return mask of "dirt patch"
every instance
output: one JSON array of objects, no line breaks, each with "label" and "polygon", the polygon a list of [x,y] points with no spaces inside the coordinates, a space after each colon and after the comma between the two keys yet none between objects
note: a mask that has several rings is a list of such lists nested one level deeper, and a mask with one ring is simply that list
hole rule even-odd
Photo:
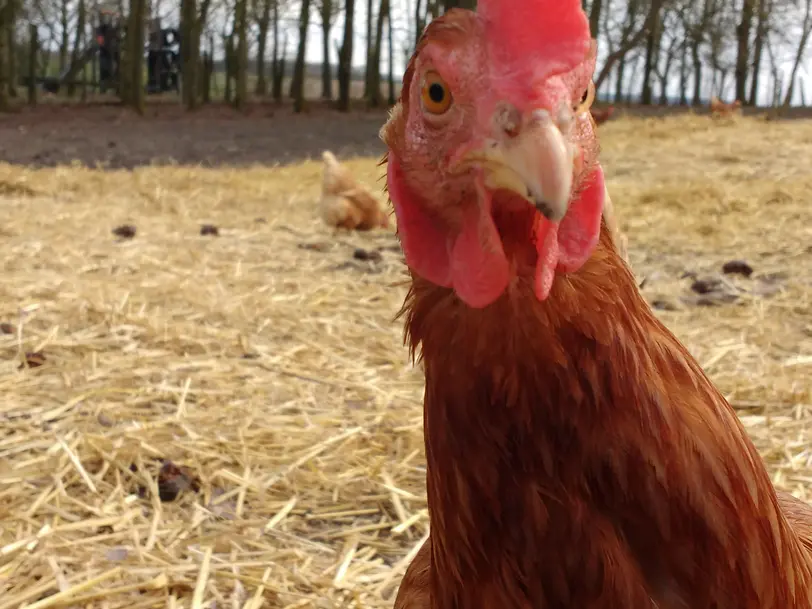
[{"label": "dirt patch", "polygon": [[[311,103],[307,113],[295,114],[289,105],[257,104],[242,114],[223,104],[207,106],[193,113],[187,113],[174,101],[151,102],[143,118],[116,103],[71,104],[46,102],[35,108],[24,107],[18,114],[0,115],[0,162],[37,167],[55,166],[79,162],[88,166],[115,169],[129,169],[140,166],[174,164],[213,167],[284,164],[319,157],[323,149],[331,149],[340,157],[381,155],[384,149],[377,135],[387,116],[385,111],[355,110],[347,114],[341,114],[321,103]],[[615,118],[628,117],[653,118],[690,113],[707,114],[708,109],[673,106],[618,106]],[[809,118],[812,109],[792,108],[782,114],[783,119]],[[745,116],[767,116],[768,109],[745,109]]]},{"label": "dirt patch", "polygon": [[384,151],[377,134],[386,117],[386,113],[357,111],[344,115],[320,106],[305,114],[296,115],[289,108],[258,104],[243,115],[226,106],[209,106],[189,115],[175,104],[157,104],[149,107],[144,118],[120,106],[95,104],[87,106],[44,104],[38,107],[0,118],[0,161],[37,167],[55,166],[77,162],[90,166],[102,166],[113,169],[132,168],[145,165],[177,163],[182,165],[227,166],[286,163],[318,157],[324,149],[331,149],[341,157],[379,155]]}]

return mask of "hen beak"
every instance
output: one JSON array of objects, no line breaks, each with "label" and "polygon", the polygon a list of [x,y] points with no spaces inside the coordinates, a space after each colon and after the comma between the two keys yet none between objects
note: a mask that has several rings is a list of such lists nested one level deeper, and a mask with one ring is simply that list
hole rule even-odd
[{"label": "hen beak", "polygon": [[507,190],[515,193],[529,202],[552,222],[560,222],[567,213],[573,180],[574,150],[559,126],[568,127],[572,117],[563,116],[555,123],[547,110],[540,109],[534,110],[522,121],[518,111],[511,107],[503,107],[494,118],[497,135],[462,151],[451,164],[452,171],[462,171],[471,167],[481,168],[484,172],[485,186],[492,190]]}]

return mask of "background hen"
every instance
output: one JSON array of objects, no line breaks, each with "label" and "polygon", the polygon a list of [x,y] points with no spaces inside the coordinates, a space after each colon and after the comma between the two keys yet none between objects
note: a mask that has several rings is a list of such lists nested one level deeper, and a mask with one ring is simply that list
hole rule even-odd
[{"label": "background hen", "polygon": [[594,107],[590,109],[591,114],[597,125],[600,125],[608,121],[612,116],[615,110],[614,106],[607,106],[609,107],[600,108]]},{"label": "background hen", "polygon": [[741,101],[739,100],[729,103],[722,102],[718,97],[712,96],[710,100],[710,107],[711,113],[714,118],[732,118],[741,114]]},{"label": "background hen", "polygon": [[323,174],[321,208],[322,218],[326,224],[339,228],[364,231],[388,226],[388,214],[382,210],[378,200],[352,177],[345,167],[340,164],[332,152],[324,151],[322,155],[323,161]]}]

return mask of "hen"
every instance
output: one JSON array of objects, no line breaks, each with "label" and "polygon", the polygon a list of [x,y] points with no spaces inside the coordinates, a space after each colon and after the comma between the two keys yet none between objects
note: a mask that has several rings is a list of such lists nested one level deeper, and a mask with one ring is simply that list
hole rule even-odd
[{"label": "hen", "polygon": [[738,99],[731,103],[724,103],[717,96],[712,96],[710,102],[710,107],[711,113],[714,118],[731,118],[740,114],[741,112],[741,103]]},{"label": "hen", "polygon": [[322,218],[326,224],[338,228],[363,231],[378,228],[384,228],[388,226],[388,216],[381,208],[377,200],[368,190],[361,186],[338,161],[331,151],[324,151],[322,155],[323,161],[323,173],[321,211]]},{"label": "hen", "polygon": [[600,125],[608,121],[612,116],[614,112],[614,106],[609,106],[605,108],[599,108],[593,107],[589,110],[594,120],[596,125]]},{"label": "hen", "polygon": [[809,609],[812,605],[812,508],[775,490],[763,463],[735,413],[680,342],[657,319],[639,293],[602,217],[606,193],[595,131],[589,116],[596,51],[579,0],[480,0],[478,13],[455,9],[429,24],[405,73],[401,98],[380,134],[387,145],[387,183],[412,284],[403,309],[411,354],[420,353],[425,369],[424,424],[431,536],[406,572],[395,602],[395,609],[643,609]]}]

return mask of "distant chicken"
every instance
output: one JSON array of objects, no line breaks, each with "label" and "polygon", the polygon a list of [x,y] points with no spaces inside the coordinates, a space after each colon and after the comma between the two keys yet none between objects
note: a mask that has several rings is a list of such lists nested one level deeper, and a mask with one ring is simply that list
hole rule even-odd
[{"label": "distant chicken", "polygon": [[739,99],[731,103],[724,103],[717,96],[712,96],[710,102],[710,108],[713,118],[730,118],[741,113],[741,103]]},{"label": "distant chicken", "polygon": [[596,108],[594,107],[590,109],[591,114],[594,121],[596,125],[600,125],[604,123],[609,120],[612,116],[615,110],[614,106],[609,106],[605,108]]},{"label": "distant chicken", "polygon": [[360,185],[356,181],[338,161],[330,151],[324,151],[322,157],[324,162],[321,211],[322,218],[328,225],[338,228],[364,231],[388,226],[388,215],[382,210],[378,201],[367,189]]}]

